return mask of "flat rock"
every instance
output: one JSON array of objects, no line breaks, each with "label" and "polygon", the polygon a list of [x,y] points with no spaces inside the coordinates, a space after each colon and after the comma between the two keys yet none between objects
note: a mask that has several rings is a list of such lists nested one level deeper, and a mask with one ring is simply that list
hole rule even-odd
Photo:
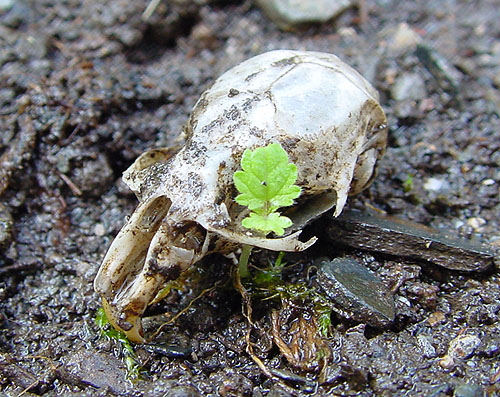
[{"label": "flat rock", "polygon": [[14,0],[0,0],[0,12],[6,11],[10,9],[13,5],[14,4]]},{"label": "flat rock", "polygon": [[453,396],[456,397],[484,397],[485,395],[483,388],[479,385],[471,383],[464,383],[455,387]]},{"label": "flat rock", "polygon": [[331,219],[327,227],[327,232],[330,238],[336,242],[352,247],[396,256],[428,261],[440,266],[453,270],[466,271],[483,271],[493,266],[495,259],[495,254],[492,249],[483,244],[461,238],[451,237],[438,230],[419,224],[407,221],[396,217],[383,215],[372,212],[364,212],[352,210],[345,212],[335,219]]},{"label": "flat rock", "polygon": [[317,286],[335,305],[341,315],[357,321],[363,322],[375,327],[385,327],[394,320],[395,314],[394,300],[389,290],[376,276],[357,261],[349,258],[337,258],[333,260],[321,261],[316,280]]},{"label": "flat rock", "polygon": [[128,383],[125,377],[126,373],[125,367],[121,361],[111,355],[89,350],[81,350],[71,355],[66,366],[71,375],[78,377],[82,383],[90,385],[95,388],[107,390],[112,393],[117,394],[123,394],[127,389]]},{"label": "flat rock", "polygon": [[305,24],[314,23],[323,23],[333,18],[338,15],[354,3],[350,0],[256,0],[256,2],[264,11],[281,29],[290,30]]}]

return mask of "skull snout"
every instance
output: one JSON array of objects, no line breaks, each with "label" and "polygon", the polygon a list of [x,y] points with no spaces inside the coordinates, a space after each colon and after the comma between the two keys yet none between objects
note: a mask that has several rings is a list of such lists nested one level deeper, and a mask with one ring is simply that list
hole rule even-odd
[{"label": "skull snout", "polygon": [[166,281],[175,279],[187,268],[206,254],[209,240],[205,229],[195,222],[172,223],[167,216],[171,201],[163,195],[154,199],[148,200],[139,206],[115,239],[105,258],[94,283],[95,290],[103,297],[103,306],[111,323],[119,328],[133,341],[143,342],[141,318],[148,305],[155,297]]}]

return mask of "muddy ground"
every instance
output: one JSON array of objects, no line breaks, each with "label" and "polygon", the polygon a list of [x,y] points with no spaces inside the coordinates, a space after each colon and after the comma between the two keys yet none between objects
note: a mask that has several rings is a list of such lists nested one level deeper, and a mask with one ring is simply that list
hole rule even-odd
[{"label": "muddy ground", "polygon": [[[307,268],[317,254],[354,256],[377,274],[394,293],[397,315],[392,325],[380,330],[334,315],[328,345],[332,353],[325,368],[307,371],[290,365],[270,339],[271,308],[279,308],[279,302],[257,303],[253,319],[260,324],[252,336],[257,356],[278,376],[267,378],[245,351],[246,321],[242,315],[240,297],[228,281],[230,264],[224,257],[211,256],[200,265],[192,284],[172,293],[154,314],[166,312],[171,316],[184,308],[200,291],[220,282],[153,342],[157,346],[135,348],[145,372],[141,381],[128,382],[120,345],[101,336],[93,320],[100,304],[91,284],[108,246],[138,201],[119,179],[122,172],[146,149],[174,144],[197,98],[223,71],[247,58],[268,50],[284,48],[333,52],[355,67],[379,89],[390,127],[389,146],[374,184],[360,196],[351,198],[351,206],[371,207],[499,248],[500,114],[500,30],[497,1],[365,1],[365,13],[354,7],[330,23],[305,28],[297,32],[282,32],[249,1],[163,1],[146,24],[140,17],[148,1],[19,0],[0,12],[0,352],[0,391],[6,395],[127,395],[131,396],[246,395],[390,395],[475,396],[500,393],[500,285],[498,269],[469,273],[445,270],[433,265],[344,248],[336,250],[317,227],[312,231],[321,237],[317,248],[302,256],[288,258],[287,280],[297,281],[308,275]],[[450,349],[454,363],[443,361]],[[416,41],[424,52],[416,53]]]}]

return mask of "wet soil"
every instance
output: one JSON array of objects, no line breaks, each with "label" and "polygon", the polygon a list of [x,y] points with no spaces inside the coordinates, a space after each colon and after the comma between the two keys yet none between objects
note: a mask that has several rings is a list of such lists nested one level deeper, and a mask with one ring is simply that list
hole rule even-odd
[{"label": "wet soil", "polygon": [[128,382],[123,358],[116,343],[101,337],[93,319],[100,304],[91,285],[107,247],[138,202],[120,180],[120,175],[143,150],[175,144],[198,96],[224,71],[243,60],[264,51],[284,48],[333,52],[364,74],[379,90],[390,128],[390,143],[373,186],[349,202],[352,207],[370,207],[499,248],[500,114],[500,30],[497,1],[366,1],[364,12],[351,8],[334,21],[295,32],[282,32],[249,1],[163,1],[147,23],[140,19],[148,1],[17,0],[10,9],[0,9],[0,390],[5,395],[127,395],[131,396],[262,395],[476,395],[500,393],[500,285],[498,267],[484,272],[459,272],[416,261],[346,248],[334,248],[319,225],[309,231],[321,237],[317,247],[302,256],[288,256],[287,280],[306,280],[308,267],[317,255],[356,257],[394,292],[397,316],[391,325],[381,330],[333,315],[329,344],[331,355],[322,375],[290,365],[269,337],[274,303],[257,303],[253,318],[260,330],[252,335],[256,355],[278,375],[268,379],[246,352],[246,324],[239,295],[229,281],[231,263],[215,254],[199,265],[196,286],[174,291],[154,313],[178,313],[202,290],[221,280],[219,286],[195,302],[189,311],[158,336],[152,349],[139,345],[136,350],[146,372],[142,381]]}]

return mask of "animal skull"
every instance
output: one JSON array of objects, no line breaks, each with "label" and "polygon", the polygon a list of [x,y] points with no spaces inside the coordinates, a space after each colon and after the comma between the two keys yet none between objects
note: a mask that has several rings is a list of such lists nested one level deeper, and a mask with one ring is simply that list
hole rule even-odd
[{"label": "animal skull", "polygon": [[[181,272],[210,252],[230,253],[241,243],[277,251],[301,251],[313,244],[316,238],[302,243],[298,238],[303,225],[335,206],[334,217],[340,214],[349,194],[358,193],[369,185],[374,175],[374,168],[386,145],[386,118],[378,102],[377,92],[362,76],[335,56],[327,53],[281,50],[262,54],[237,65],[222,75],[199,99],[192,112],[186,128],[187,140],[183,148],[174,155],[169,149],[158,149],[146,152],[124,173],[123,179],[136,194],[140,203],[111,245],[98,272],[94,285],[112,324],[135,342],[144,342],[140,317],[166,281],[177,278]],[[237,193],[233,183],[233,174],[238,169],[243,150],[264,146],[272,142],[279,142],[298,169],[297,183],[302,189],[302,194],[295,205],[284,213],[294,222],[283,238],[270,238],[256,235],[241,226],[241,219],[248,213],[233,200]]]}]

